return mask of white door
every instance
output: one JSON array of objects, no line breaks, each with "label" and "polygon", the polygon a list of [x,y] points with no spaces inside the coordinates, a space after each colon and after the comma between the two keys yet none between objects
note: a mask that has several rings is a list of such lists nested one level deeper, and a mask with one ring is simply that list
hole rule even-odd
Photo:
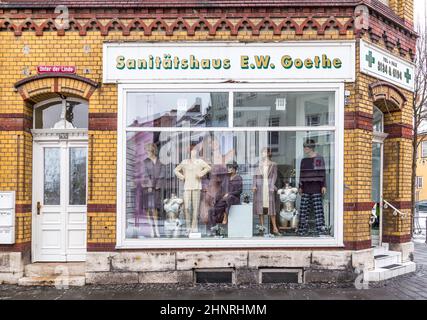
[{"label": "white door", "polygon": [[86,204],[87,194],[87,142],[69,141],[34,142],[33,187],[33,193],[34,241],[33,260],[43,262],[84,261],[86,256],[86,234],[87,208]]}]

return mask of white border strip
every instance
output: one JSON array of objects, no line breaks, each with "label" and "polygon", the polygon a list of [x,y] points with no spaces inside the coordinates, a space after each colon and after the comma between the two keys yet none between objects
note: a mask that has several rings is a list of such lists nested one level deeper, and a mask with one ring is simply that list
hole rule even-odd
[{"label": "white border strip", "polygon": [[[172,89],[160,84],[153,85],[129,84],[118,86],[118,112],[117,175],[117,249],[147,249],[156,248],[160,249],[183,248],[252,248],[327,247],[343,247],[343,212],[344,160],[344,83],[321,83],[311,84],[309,88],[300,84],[271,83],[267,84],[203,84],[199,83],[195,85],[178,84]],[[264,91],[278,90],[287,91],[314,92],[331,91],[335,92],[335,134],[335,170],[336,174],[334,213],[334,237],[306,238],[290,237],[275,239],[252,238],[248,239],[203,239],[199,240],[181,239],[125,239],[126,217],[126,171],[125,161],[126,143],[125,138],[126,93],[131,92],[146,92],[155,90],[171,92],[180,90],[185,91],[205,90],[214,91],[222,89],[228,91],[236,90],[241,91],[249,90]],[[204,128],[204,131],[211,130],[224,129],[226,128]],[[317,131],[317,127],[310,130]],[[292,127],[290,131],[296,131]]]}]

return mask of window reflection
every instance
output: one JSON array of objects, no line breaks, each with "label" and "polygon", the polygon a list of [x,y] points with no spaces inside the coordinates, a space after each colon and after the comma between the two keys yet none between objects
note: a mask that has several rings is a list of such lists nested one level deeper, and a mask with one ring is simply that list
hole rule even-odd
[{"label": "window reflection", "polygon": [[127,126],[130,127],[228,127],[228,93],[212,92],[214,93],[128,93],[127,116]]},{"label": "window reflection", "polygon": [[333,93],[309,93],[311,92],[297,93],[269,92],[234,92],[234,126],[239,127],[274,127],[297,126],[329,126],[334,125],[334,109],[335,105]]},{"label": "window reflection", "polygon": [[334,192],[334,132],[311,131],[307,132],[261,131],[226,132],[222,131],[188,132],[144,131],[127,133],[126,170],[126,234],[127,238],[202,238],[206,239],[268,237],[282,238],[292,236],[332,236]]},{"label": "window reflection", "polygon": [[[34,109],[35,125],[35,129],[49,129],[57,127],[64,128],[88,128],[88,103],[68,100],[66,102],[64,111],[64,103],[60,100],[58,101],[50,102]],[[68,125],[64,124],[60,125],[60,121],[66,121]]]}]

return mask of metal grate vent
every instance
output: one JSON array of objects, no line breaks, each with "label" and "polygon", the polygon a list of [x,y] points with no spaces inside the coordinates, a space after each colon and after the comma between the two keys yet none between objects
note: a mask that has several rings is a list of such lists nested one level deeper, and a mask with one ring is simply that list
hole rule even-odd
[{"label": "metal grate vent", "polygon": [[223,283],[232,284],[233,282],[233,272],[231,271],[196,271],[195,274],[195,279],[196,283],[204,284],[205,283]]},{"label": "metal grate vent", "polygon": [[302,270],[298,269],[277,269],[273,270],[260,270],[260,284],[270,284],[291,283],[302,283]]}]

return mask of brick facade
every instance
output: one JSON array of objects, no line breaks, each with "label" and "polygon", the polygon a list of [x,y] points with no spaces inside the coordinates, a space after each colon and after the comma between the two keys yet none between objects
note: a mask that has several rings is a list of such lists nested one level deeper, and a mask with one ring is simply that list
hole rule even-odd
[{"label": "brick facade", "polygon": [[[415,57],[415,35],[411,28],[413,17],[412,0],[390,0],[390,9],[376,1],[366,1],[371,13],[369,30],[356,30],[354,23],[354,7],[359,1],[340,1],[334,6],[309,5],[302,0],[303,10],[290,4],[257,6],[238,8],[231,4],[197,8],[154,7],[104,8],[77,8],[70,6],[71,21],[69,30],[55,30],[53,10],[35,6],[27,8],[8,8],[0,4],[0,54],[4,63],[0,73],[0,190],[17,190],[16,246],[0,246],[0,251],[23,251],[31,242],[32,168],[32,137],[29,130],[32,126],[32,105],[61,93],[86,99],[89,103],[89,181],[87,241],[89,251],[113,251],[115,246],[116,234],[117,95],[118,89],[116,84],[102,84],[102,46],[105,41],[278,41],[301,40],[364,40],[375,43],[395,55],[410,61]],[[369,218],[371,213],[372,131],[373,107],[375,103],[384,113],[386,132],[390,134],[385,142],[384,185],[384,197],[405,212],[410,212],[412,110],[412,93],[401,89],[396,89],[404,101],[394,110],[385,110],[381,99],[375,100],[371,86],[380,80],[362,74],[359,69],[359,58],[357,53],[356,82],[345,84],[350,96],[345,109],[344,181],[345,185],[344,210],[335,214],[344,214],[344,238],[346,250],[359,250],[371,247]],[[407,242],[410,238],[410,215],[400,220],[386,210],[384,222],[384,240],[395,242]],[[51,76],[37,77],[37,65],[76,65],[78,76],[57,78]]]}]

